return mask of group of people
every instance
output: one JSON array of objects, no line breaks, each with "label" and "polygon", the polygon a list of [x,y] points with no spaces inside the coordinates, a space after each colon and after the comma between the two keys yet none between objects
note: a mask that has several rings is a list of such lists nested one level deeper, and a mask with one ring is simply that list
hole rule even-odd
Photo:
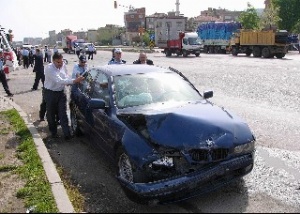
[{"label": "group of people", "polygon": [[[36,74],[32,90],[37,90],[40,80],[43,86],[42,95],[42,101],[40,105],[40,109],[39,116],[41,121],[45,120],[45,116],[46,116],[50,133],[53,138],[57,138],[57,126],[59,120],[64,136],[65,140],[71,139],[71,134],[68,121],[67,110],[67,96],[64,87],[69,85],[73,87],[84,79],[82,75],[87,69],[87,60],[85,55],[79,56],[78,64],[75,64],[73,68],[72,75],[68,75],[68,71],[63,59],[63,55],[57,51],[54,52],[52,56],[52,61],[48,64],[44,66],[45,58],[49,57],[46,53],[46,47],[43,54],[40,48],[35,48],[34,65],[33,70]],[[2,75],[3,67],[5,61],[2,52],[3,52],[0,48],[0,78],[4,88],[8,96],[13,96],[8,87],[5,75]],[[126,64],[126,61],[122,59],[122,51],[119,47],[112,50],[112,58],[107,64]],[[133,64],[145,64],[152,65],[154,64],[152,60],[147,59],[146,53],[141,52],[138,59],[133,62]]]},{"label": "group of people", "polygon": [[[112,59],[107,63],[110,64],[126,64],[126,61],[122,59],[122,49],[120,48],[114,48],[112,51]],[[143,64],[154,65],[153,61],[147,58],[147,56],[145,52],[140,52],[139,57],[138,59],[133,62],[133,64]]]},{"label": "group of people", "polygon": [[94,55],[96,52],[96,51],[95,47],[93,43],[91,43],[86,46],[88,47],[82,47],[86,50],[82,50],[82,48],[79,44],[75,44],[75,52],[79,60],[79,58],[82,52],[83,52],[84,55],[88,55],[88,60],[93,60]]}]

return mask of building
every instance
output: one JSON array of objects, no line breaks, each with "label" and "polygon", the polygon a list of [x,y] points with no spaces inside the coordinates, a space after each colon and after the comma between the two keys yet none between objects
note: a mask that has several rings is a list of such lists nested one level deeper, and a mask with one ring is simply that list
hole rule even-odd
[{"label": "building", "polygon": [[216,18],[216,20],[224,22],[228,22],[237,21],[238,19],[238,18],[243,11],[231,11],[224,9],[207,8],[209,9],[207,10],[201,11],[200,16],[205,17],[211,17]]},{"label": "building", "polygon": [[139,27],[145,27],[145,22],[146,10],[143,6],[143,8],[139,8],[135,9],[131,7],[128,12],[125,12],[124,16],[124,20],[125,24],[126,32],[138,32]]},{"label": "building", "polygon": [[128,11],[129,12],[125,12],[124,17],[125,29],[126,33],[125,34],[125,43],[126,41],[129,45],[134,39],[135,38],[141,36],[141,33],[138,31],[141,31],[141,29],[145,29],[145,24],[146,10],[143,6],[143,8],[136,8],[130,7]]},{"label": "building", "polygon": [[97,42],[98,37],[98,33],[96,29],[89,29],[87,32],[87,41],[93,43]]},{"label": "building", "polygon": [[87,40],[87,32],[85,31],[76,31],[78,32],[73,32],[74,35],[78,37],[76,38],[79,39]]},{"label": "building", "polygon": [[155,23],[154,21],[155,29],[155,40],[157,45],[161,44],[163,45],[168,41],[166,40],[171,40],[178,39],[179,32],[184,31],[182,32],[186,31],[186,29],[187,17],[179,16],[175,16],[175,14],[169,13],[168,16],[156,18]]},{"label": "building", "polygon": [[145,18],[145,30],[152,31],[156,30],[155,29],[155,21],[159,18],[165,17],[168,15],[164,13],[154,13],[153,15],[147,16]]}]

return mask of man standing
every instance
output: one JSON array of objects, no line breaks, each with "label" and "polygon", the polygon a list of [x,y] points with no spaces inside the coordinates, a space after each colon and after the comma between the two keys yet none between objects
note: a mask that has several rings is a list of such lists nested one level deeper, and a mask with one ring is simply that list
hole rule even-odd
[{"label": "man standing", "polygon": [[78,64],[75,64],[73,68],[72,77],[72,78],[76,79],[75,78],[78,76],[82,75],[87,69],[88,68],[86,63],[87,61],[85,56],[83,55],[82,54],[79,58],[79,60]]},{"label": "man standing", "polygon": [[44,52],[44,62],[48,62],[48,47],[49,46],[45,45]]},{"label": "man standing", "polygon": [[139,59],[136,60],[132,63],[135,64],[143,64],[154,65],[153,61],[148,59],[147,60],[147,56],[145,52],[141,52],[139,56]]},{"label": "man standing", "polygon": [[76,54],[78,58],[78,60],[81,52],[81,47],[77,44],[76,43],[75,50]]},{"label": "man standing", "polygon": [[89,59],[93,60],[93,56],[95,51],[94,45],[92,43],[88,45],[88,59]]},{"label": "man standing", "polygon": [[4,71],[5,59],[3,54],[3,50],[1,48],[0,50],[0,80],[6,93],[7,93],[7,96],[11,97],[14,95],[10,92],[9,87],[7,81],[6,75]]},{"label": "man standing", "polygon": [[23,48],[21,54],[22,52],[22,54],[23,65],[24,69],[26,68],[27,70],[29,66],[29,50],[27,48]]},{"label": "man standing", "polygon": [[120,48],[116,48],[114,51],[114,57],[108,62],[109,66],[111,64],[124,64],[127,62],[124,60],[122,60],[122,50]]},{"label": "man standing", "polygon": [[29,51],[29,63],[32,68],[34,64],[34,62],[36,51],[34,46],[33,45]]},{"label": "man standing", "polygon": [[33,71],[34,72],[36,73],[35,80],[32,88],[30,89],[33,90],[37,90],[39,83],[40,79],[44,87],[45,76],[44,73],[43,57],[43,55],[38,47],[37,49],[36,49],[35,61]]},{"label": "man standing", "polygon": [[67,99],[66,95],[64,91],[66,85],[70,85],[81,82],[85,78],[79,75],[76,79],[72,79],[67,75],[67,71],[66,66],[63,66],[63,57],[61,53],[56,52],[51,59],[54,61],[45,67],[45,77],[44,92],[44,96],[46,103],[46,109],[47,113],[46,115],[49,129],[53,138],[58,138],[57,131],[57,125],[55,117],[56,113],[58,113],[59,118],[63,133],[66,141],[67,140],[71,139],[71,135],[68,123],[67,108]]}]

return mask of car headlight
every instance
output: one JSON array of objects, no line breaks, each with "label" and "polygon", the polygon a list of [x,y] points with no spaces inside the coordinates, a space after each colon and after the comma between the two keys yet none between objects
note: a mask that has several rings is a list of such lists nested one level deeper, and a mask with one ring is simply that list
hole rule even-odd
[{"label": "car headlight", "polygon": [[239,145],[234,148],[234,152],[235,154],[246,153],[250,153],[250,152],[254,151],[254,141],[249,142],[251,143],[242,144],[244,145]]},{"label": "car headlight", "polygon": [[173,159],[174,158],[170,157],[165,156],[157,160],[152,162],[150,165],[159,166],[172,167],[174,166]]}]

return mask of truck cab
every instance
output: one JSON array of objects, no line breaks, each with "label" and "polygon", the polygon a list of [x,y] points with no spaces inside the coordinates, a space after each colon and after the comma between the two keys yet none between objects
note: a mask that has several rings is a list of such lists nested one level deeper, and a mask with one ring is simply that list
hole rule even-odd
[{"label": "truck cab", "polygon": [[167,47],[165,47],[163,52],[165,53],[167,57],[172,56],[170,55],[175,54],[178,56],[183,55],[183,57],[186,57],[191,54],[195,54],[197,58],[200,54],[202,45],[197,33],[195,32],[179,32],[179,36],[178,39],[170,40],[167,41]]},{"label": "truck cab", "polygon": [[203,46],[200,39],[199,38],[197,33],[195,32],[187,32],[189,33],[184,33],[184,37],[182,39],[182,49],[186,51],[187,55],[192,54],[194,54],[198,57],[200,54],[201,49],[203,49]]}]

